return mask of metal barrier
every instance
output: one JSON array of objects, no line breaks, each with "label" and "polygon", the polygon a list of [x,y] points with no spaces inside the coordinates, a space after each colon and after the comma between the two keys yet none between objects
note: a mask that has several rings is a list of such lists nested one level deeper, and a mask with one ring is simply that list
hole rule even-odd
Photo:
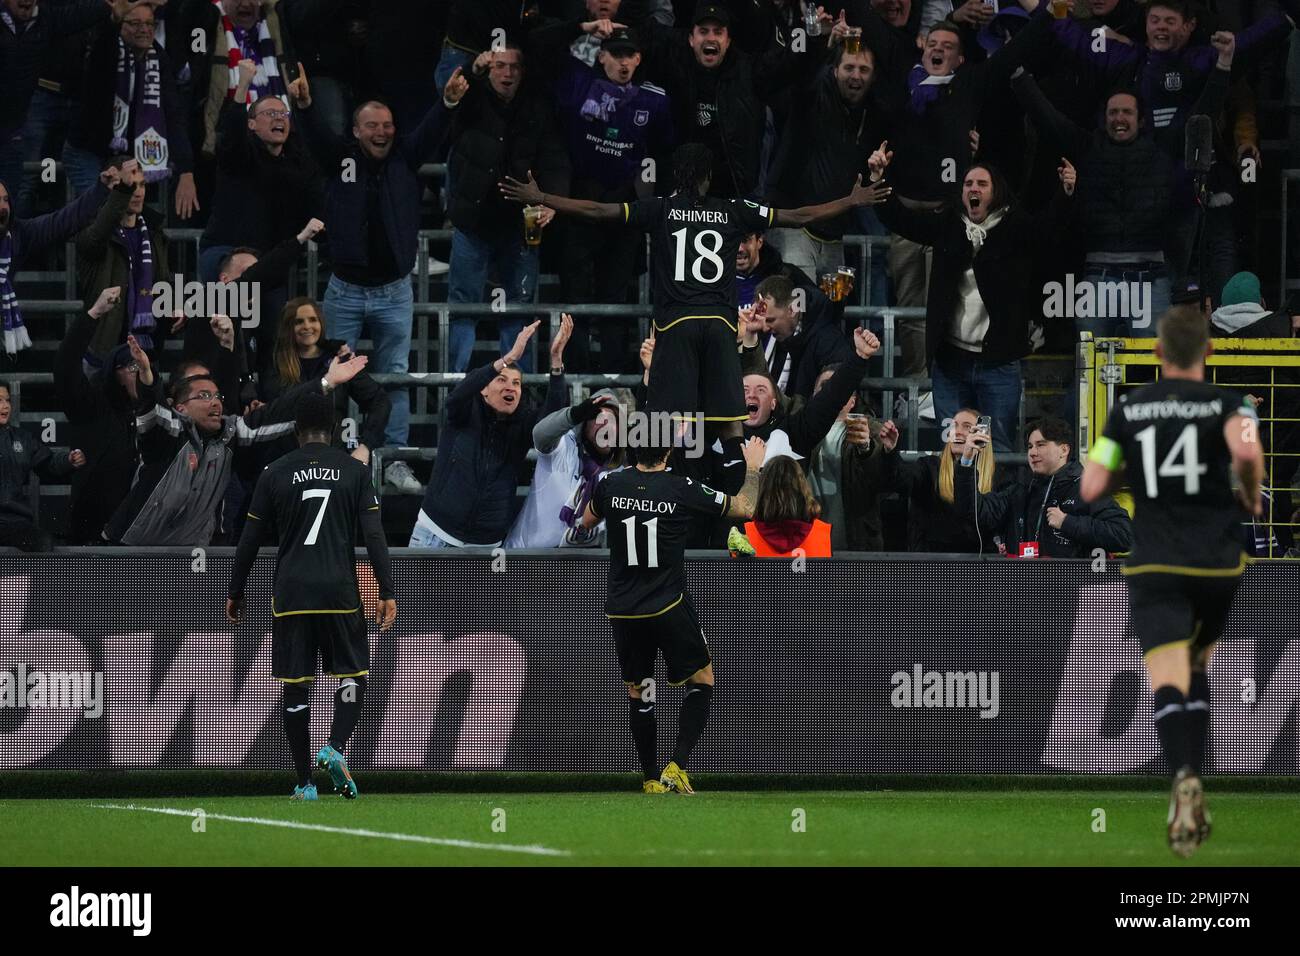
[{"label": "metal barrier", "polygon": [[[1300,463],[1300,447],[1278,449],[1278,442],[1285,437],[1287,428],[1300,427],[1300,418],[1277,414],[1277,395],[1295,396],[1300,388],[1300,340],[1287,339],[1213,338],[1213,353],[1206,359],[1208,381],[1261,397],[1260,414],[1261,438],[1265,446],[1267,509],[1263,523],[1269,528],[1271,542],[1275,528],[1300,528],[1300,522],[1291,522],[1289,514],[1279,516],[1275,511],[1276,492],[1290,492],[1289,481]],[[1095,338],[1083,332],[1078,348],[1078,382],[1079,396],[1078,447],[1082,450],[1090,449],[1100,435],[1108,416],[1122,390],[1152,383],[1159,378],[1160,360],[1154,355],[1155,338]],[[1241,370],[1227,382],[1227,370]],[[1280,370],[1294,370],[1279,377]],[[1259,375],[1242,375],[1242,371]]]}]

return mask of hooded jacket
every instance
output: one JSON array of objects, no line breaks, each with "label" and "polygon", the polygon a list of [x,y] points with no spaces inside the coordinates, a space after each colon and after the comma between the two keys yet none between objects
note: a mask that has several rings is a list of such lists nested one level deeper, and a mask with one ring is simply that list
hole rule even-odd
[{"label": "hooded jacket", "polygon": [[54,369],[54,383],[60,405],[69,422],[69,446],[84,451],[88,463],[73,472],[71,482],[71,509],[67,537],[71,544],[100,543],[102,531],[117,507],[129,494],[137,463],[137,448],[134,405],[128,393],[118,382],[110,367],[88,380],[83,373],[83,359],[97,330],[97,321],[83,312],[77,316],[59,348]]},{"label": "hooded jacket", "polygon": [[[1072,460],[1048,477],[1031,474],[1029,479],[978,497],[980,527],[986,535],[1001,534],[1008,547],[1013,549],[1019,542],[1038,541],[1042,557],[1090,557],[1094,549],[1100,548],[1109,553],[1126,553],[1132,546],[1132,524],[1128,514],[1108,495],[1088,504],[1082,500],[1079,491],[1084,466]],[[958,506],[965,513],[972,513],[973,484],[960,482],[954,491]],[[1060,529],[1053,529],[1047,519],[1046,511],[1054,506],[1067,513]]]}]

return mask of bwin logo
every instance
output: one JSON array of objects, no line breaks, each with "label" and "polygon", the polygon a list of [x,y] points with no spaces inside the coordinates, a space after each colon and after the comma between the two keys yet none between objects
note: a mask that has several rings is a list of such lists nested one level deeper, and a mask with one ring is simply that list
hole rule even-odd
[{"label": "bwin logo", "polygon": [[999,672],[950,672],[924,671],[922,664],[915,664],[911,673],[897,670],[891,677],[891,705],[896,708],[930,707],[939,708],[978,708],[980,719],[996,718],[1000,712],[999,691]]},{"label": "bwin logo", "polygon": [[54,927],[130,927],[135,937],[149,936],[151,929],[152,893],[81,893],[78,886],[73,885],[69,893],[56,893],[51,898],[50,924]]}]

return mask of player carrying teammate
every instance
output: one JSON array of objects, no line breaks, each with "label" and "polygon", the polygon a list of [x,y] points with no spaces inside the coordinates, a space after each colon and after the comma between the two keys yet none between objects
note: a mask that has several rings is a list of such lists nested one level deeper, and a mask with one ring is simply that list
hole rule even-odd
[{"label": "player carrying teammate", "polygon": [[317,756],[317,763],[329,772],[336,790],[350,800],[359,794],[342,753],[360,715],[369,667],[369,648],[365,617],[357,581],[354,558],[355,533],[359,523],[379,590],[376,620],[382,632],[395,623],[396,607],[388,553],[369,469],[344,451],[331,447],[335,422],[332,398],[315,394],[299,401],[295,427],[300,447],[269,465],[258,480],[235,560],[226,611],[232,624],[241,620],[247,577],[264,538],[278,539],[279,547],[272,602],[272,673],[283,685],[285,731],[298,780],[293,799],[316,800],[317,792],[311,778],[309,687],[315,678],[318,649],[327,675],[339,678],[329,739]]},{"label": "player carrying teammate", "polygon": [[699,413],[724,444],[724,462],[739,465],[742,423],[748,416],[743,391],[743,377],[737,348],[735,262],[738,245],[747,235],[776,226],[797,227],[839,215],[854,207],[882,203],[891,191],[883,184],[864,187],[860,176],[848,195],[827,203],[782,211],[747,201],[708,196],[714,156],[707,146],[690,142],[677,148],[672,156],[675,190],[669,198],[646,198],[628,203],[602,203],[542,193],[531,173],[525,183],[507,177],[500,189],[508,198],[599,221],[618,220],[651,233],[654,292],[655,359],[648,384],[647,409],[694,420]]},{"label": "player carrying teammate", "polygon": [[[685,582],[684,549],[693,524],[722,517],[745,519],[752,514],[766,445],[753,438],[743,451],[748,473],[738,494],[732,497],[672,472],[666,464],[673,447],[667,444],[632,449],[637,466],[605,474],[598,484],[581,522],[588,529],[605,519],[610,556],[606,613],[611,622],[623,679],[629,694],[629,722],[644,777],[644,793],[694,793],[684,767],[707,722],[715,681],[708,646]],[[655,695],[650,692],[656,656],[662,649],[669,683],[688,685],[679,716],[679,730],[671,761],[658,773],[656,742]]]},{"label": "player carrying teammate", "polygon": [[1193,307],[1175,307],[1160,319],[1156,352],[1161,361],[1161,380],[1122,395],[1090,453],[1080,492],[1086,502],[1105,496],[1122,467],[1135,500],[1134,545],[1124,570],[1128,586],[1131,629],[1140,642],[1154,695],[1154,716],[1161,747],[1174,777],[1168,821],[1168,842],[1174,853],[1187,858],[1211,833],[1200,779],[1208,731],[1210,696],[1206,673],[1213,646],[1222,634],[1246,563],[1241,541],[1242,506],[1252,515],[1260,515],[1263,462],[1255,410],[1240,394],[1205,382],[1204,360],[1211,350],[1206,319]]}]

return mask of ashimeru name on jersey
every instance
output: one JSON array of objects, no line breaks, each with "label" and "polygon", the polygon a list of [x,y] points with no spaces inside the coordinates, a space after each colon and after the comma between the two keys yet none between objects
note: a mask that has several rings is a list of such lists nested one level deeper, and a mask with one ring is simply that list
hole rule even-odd
[{"label": "ashimeru name on jersey", "polygon": [[292,484],[314,481],[339,481],[341,477],[341,470],[336,468],[320,467],[315,467],[295,471],[292,480]]}]

